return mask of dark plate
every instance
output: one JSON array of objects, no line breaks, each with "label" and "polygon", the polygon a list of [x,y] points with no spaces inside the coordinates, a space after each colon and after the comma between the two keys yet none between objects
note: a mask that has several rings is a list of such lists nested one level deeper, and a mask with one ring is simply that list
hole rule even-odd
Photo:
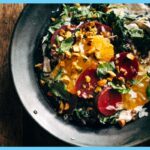
[{"label": "dark plate", "polygon": [[54,5],[28,5],[23,12],[16,26],[12,41],[11,50],[11,69],[14,82],[16,89],[22,103],[26,109],[36,122],[40,124],[44,129],[58,138],[74,145],[87,146],[114,146],[129,145],[127,146],[135,145],[150,139],[150,116],[140,119],[125,126],[124,128],[120,129],[113,127],[104,128],[99,130],[93,129],[94,130],[80,129],[78,128],[66,123],[56,116],[53,110],[48,104],[45,99],[38,85],[36,77],[34,71],[34,52],[37,48],[39,42],[47,26],[47,22],[52,14],[57,14],[59,9],[60,5]]}]

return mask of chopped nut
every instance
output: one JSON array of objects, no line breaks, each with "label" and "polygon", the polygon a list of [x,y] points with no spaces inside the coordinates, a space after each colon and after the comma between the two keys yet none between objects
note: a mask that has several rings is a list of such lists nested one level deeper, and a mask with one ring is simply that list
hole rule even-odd
[{"label": "chopped nut", "polygon": [[125,74],[127,74],[127,71],[123,68],[122,68],[119,70]]},{"label": "chopped nut", "polygon": [[45,83],[45,81],[44,80],[40,80],[40,84],[43,86]]},{"label": "chopped nut", "polygon": [[112,77],[116,77],[116,74],[112,71],[108,71],[106,72],[112,76]]},{"label": "chopped nut", "polygon": [[85,89],[86,89],[86,85],[84,84],[81,86]]},{"label": "chopped nut", "polygon": [[72,34],[70,31],[67,31],[65,35],[65,38],[70,38]]},{"label": "chopped nut", "polygon": [[93,107],[88,107],[87,109],[88,111],[93,110]]},{"label": "chopped nut", "polygon": [[59,35],[60,34],[62,36],[66,35],[65,34],[65,30],[64,29],[60,29]]},{"label": "chopped nut", "polygon": [[53,22],[57,20],[56,19],[52,17],[51,18],[51,19]]},{"label": "chopped nut", "polygon": [[53,44],[52,47],[55,48],[57,47],[56,44]]},{"label": "chopped nut", "polygon": [[70,107],[69,103],[65,103],[64,110],[68,110]]},{"label": "chopped nut", "polygon": [[85,78],[85,79],[88,84],[91,80],[90,76],[86,75]]},{"label": "chopped nut", "polygon": [[108,81],[112,81],[114,79],[112,77],[108,77],[107,79]]},{"label": "chopped nut", "polygon": [[93,98],[93,95],[89,94],[88,97],[89,98]]},{"label": "chopped nut", "polygon": [[118,78],[120,81],[125,82],[125,79],[122,77],[118,77]]},{"label": "chopped nut", "polygon": [[124,127],[126,123],[127,122],[123,119],[122,119],[118,121],[119,125],[122,127]]},{"label": "chopped nut", "polygon": [[64,61],[60,61],[60,66],[63,67],[65,66],[65,62]]},{"label": "chopped nut", "polygon": [[59,113],[62,114],[64,109],[64,104],[61,100],[59,106]]},{"label": "chopped nut", "polygon": [[61,36],[58,36],[58,39],[60,42],[64,40],[65,39]]},{"label": "chopped nut", "polygon": [[60,80],[67,84],[71,81],[70,80],[69,76],[65,75],[63,75]]},{"label": "chopped nut", "polygon": [[101,79],[103,80],[100,80],[96,83],[101,87],[103,86],[106,85],[107,81],[106,79]]},{"label": "chopped nut", "polygon": [[73,51],[76,52],[80,52],[79,46],[77,45],[73,45]]},{"label": "chopped nut", "polygon": [[67,58],[71,58],[71,52],[67,51],[65,51],[65,55]]},{"label": "chopped nut", "polygon": [[78,97],[79,95],[80,97],[81,92],[79,89],[77,92]]},{"label": "chopped nut", "polygon": [[39,63],[35,65],[35,68],[39,68],[42,69],[43,64],[41,63]]},{"label": "chopped nut", "polygon": [[97,86],[95,90],[95,93],[101,92],[102,88],[98,86]]},{"label": "chopped nut", "polygon": [[135,57],[134,56],[132,53],[128,53],[126,57],[131,60],[134,60]]},{"label": "chopped nut", "polygon": [[79,57],[81,55],[78,53],[72,53],[72,56]]},{"label": "chopped nut", "polygon": [[77,71],[81,72],[82,70],[82,69],[77,63],[77,61],[76,61],[72,63],[72,67],[76,69]]}]

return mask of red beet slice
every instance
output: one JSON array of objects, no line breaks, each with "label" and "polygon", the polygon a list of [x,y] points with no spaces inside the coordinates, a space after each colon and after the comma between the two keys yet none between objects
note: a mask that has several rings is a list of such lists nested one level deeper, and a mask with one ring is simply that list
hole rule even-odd
[{"label": "red beet slice", "polygon": [[130,53],[126,52],[123,52],[119,54],[118,54],[116,58],[115,59],[116,61],[115,62],[116,66],[120,67],[119,68],[119,72],[118,77],[123,77],[128,80],[131,80],[132,79],[137,75],[139,67],[137,58],[132,54],[134,57],[134,59],[133,60],[128,58],[127,55],[128,54]]},{"label": "red beet slice", "polygon": [[[79,77],[77,81],[75,86],[76,90],[78,96],[86,99],[88,98],[92,98],[92,97],[94,93],[94,91],[97,85],[98,80],[99,80],[96,74],[96,69],[90,68],[89,68],[85,70]],[[88,76],[91,78],[90,82],[86,82],[86,81],[85,77]]]},{"label": "red beet slice", "polygon": [[105,116],[109,116],[113,115],[116,111],[116,104],[121,102],[122,100],[121,94],[119,93],[115,90],[110,87],[106,87],[97,97],[97,105],[99,112]]},{"label": "red beet slice", "polygon": [[64,31],[69,31],[73,32],[75,30],[75,26],[73,25],[72,24],[68,30],[68,26],[67,25],[63,25],[60,29],[56,30],[52,36],[50,41],[52,45],[54,44],[58,45],[56,43],[56,36],[59,35],[59,34],[62,28]]},{"label": "red beet slice", "polygon": [[[103,31],[103,29],[107,31],[108,32],[112,32],[112,29],[108,26],[101,23],[97,21],[94,21],[95,25],[98,30],[98,34],[99,33]],[[89,26],[91,22],[87,22],[82,24],[78,27],[81,28],[85,28]]]}]

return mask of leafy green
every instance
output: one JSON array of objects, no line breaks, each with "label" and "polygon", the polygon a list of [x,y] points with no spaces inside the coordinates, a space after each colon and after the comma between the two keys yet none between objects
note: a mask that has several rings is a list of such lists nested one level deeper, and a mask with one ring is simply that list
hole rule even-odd
[{"label": "leafy green", "polygon": [[112,125],[117,123],[116,119],[116,115],[108,116],[109,117],[98,115],[99,122],[102,124],[112,124]]},{"label": "leafy green", "polygon": [[109,72],[107,71],[113,71],[115,68],[115,66],[113,62],[107,62],[109,63],[104,63],[99,65],[96,72],[97,72],[97,76],[100,77],[105,75]]},{"label": "leafy green", "polygon": [[56,49],[58,53],[62,54],[63,53],[66,51],[69,51],[72,46],[73,42],[74,42],[73,37],[69,37],[71,38],[68,38],[63,41],[62,42],[59,48],[57,49]]},{"label": "leafy green", "polygon": [[142,29],[133,27],[132,28],[127,26],[126,25],[127,31],[129,34],[131,38],[143,38],[144,36],[144,31]]},{"label": "leafy green", "polygon": [[65,87],[63,83],[59,81],[52,81],[54,82],[49,82],[48,86],[49,90],[49,92],[50,92],[54,95],[63,99],[64,100],[68,100],[69,102],[70,98],[70,94],[67,92]]},{"label": "leafy green", "polygon": [[129,88],[123,87],[119,85],[116,85],[112,82],[108,82],[108,85],[112,87],[112,88],[117,90],[119,93],[124,94],[128,93],[130,90]]},{"label": "leafy green", "polygon": [[149,84],[146,90],[146,94],[149,101],[150,99],[150,84]]},{"label": "leafy green", "polygon": [[49,27],[48,31],[52,34],[61,27],[64,23],[62,20],[60,20],[53,25]]}]

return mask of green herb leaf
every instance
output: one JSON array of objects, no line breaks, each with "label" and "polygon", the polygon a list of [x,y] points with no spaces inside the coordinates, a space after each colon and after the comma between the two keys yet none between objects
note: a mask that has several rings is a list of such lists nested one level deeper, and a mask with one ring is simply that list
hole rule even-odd
[{"label": "green herb leaf", "polygon": [[113,125],[117,123],[116,118],[116,114],[108,117],[107,117],[100,115],[98,115],[99,122],[102,124],[112,124]]},{"label": "green herb leaf", "polygon": [[62,54],[63,53],[66,51],[69,51],[72,46],[73,42],[74,42],[73,37],[69,37],[71,38],[68,38],[63,41],[62,42],[59,48],[57,49],[56,49],[58,53]]},{"label": "green herb leaf", "polygon": [[124,94],[128,93],[130,90],[129,88],[123,87],[119,85],[116,85],[112,82],[108,82],[108,85],[112,87],[112,88],[117,90],[119,93]]},{"label": "green herb leaf", "polygon": [[150,99],[150,86],[149,84],[146,90],[146,94],[149,101]]},{"label": "green herb leaf", "polygon": [[144,36],[144,31],[141,29],[132,28],[128,30],[128,32],[131,38],[143,38]]},{"label": "green herb leaf", "polygon": [[107,71],[113,71],[115,68],[115,66],[113,62],[109,62],[111,63],[104,63],[99,65],[97,69],[97,73],[98,77],[100,77],[105,75],[109,72]]},{"label": "green herb leaf", "polygon": [[48,87],[49,87],[49,91],[54,95],[63,99],[64,100],[68,100],[69,102],[70,98],[70,94],[67,92],[65,87],[63,83],[59,81],[52,81],[54,82],[49,82]]}]

